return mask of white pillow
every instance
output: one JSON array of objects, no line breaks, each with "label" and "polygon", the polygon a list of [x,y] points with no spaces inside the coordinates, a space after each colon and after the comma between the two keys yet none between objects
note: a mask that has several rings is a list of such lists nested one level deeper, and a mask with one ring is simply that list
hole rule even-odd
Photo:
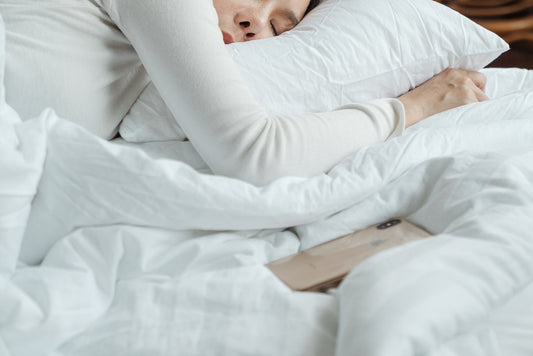
[{"label": "white pillow", "polygon": [[154,84],[151,81],[136,101],[122,122],[119,128],[119,132],[123,139],[130,142],[144,142],[157,141],[178,140],[182,141],[186,139],[186,136],[176,121],[161,97]]},{"label": "white pillow", "polygon": [[[240,69],[244,79],[260,103],[270,114],[283,114],[328,111],[349,103],[356,103],[384,97],[397,97],[449,67],[476,70],[481,69],[509,48],[501,38],[447,7],[432,0],[325,0],[293,30],[274,38],[229,45],[228,49]],[[163,120],[153,121],[135,120],[136,132],[155,132],[151,125],[166,125]],[[158,140],[164,137],[155,135],[149,138],[144,134],[142,140]],[[178,127],[167,109],[167,119],[171,120],[173,127]],[[126,117],[123,124],[132,127],[131,117]],[[123,137],[130,141],[136,141],[136,137],[131,135]]]}]

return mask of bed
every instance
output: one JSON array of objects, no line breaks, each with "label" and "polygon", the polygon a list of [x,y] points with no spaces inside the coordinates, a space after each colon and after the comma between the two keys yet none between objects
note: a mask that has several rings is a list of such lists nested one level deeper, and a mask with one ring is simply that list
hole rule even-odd
[{"label": "bed", "polygon": [[[155,88],[149,85],[121,127],[122,138],[106,142],[45,108],[40,116],[24,121],[0,95],[0,355],[362,355],[366,356],[415,355],[533,355],[533,104],[533,70],[517,69],[481,69],[488,79],[486,91],[491,100],[450,110],[434,116],[409,129],[402,136],[364,148],[346,157],[327,173],[312,178],[285,177],[261,187],[226,177],[212,175],[162,104]],[[336,10],[347,16],[346,5],[361,8],[360,14],[346,17],[352,22],[377,21],[378,25],[393,15],[396,26],[374,34],[375,50],[393,33],[406,34],[401,24],[402,10],[394,1],[381,0],[363,9],[360,0],[330,0],[321,5],[290,35],[227,49],[240,61],[269,52],[289,55],[269,58],[270,66],[257,76],[243,66],[243,75],[269,112],[328,109],[358,99],[398,95],[449,66],[479,70],[507,48],[501,39],[441,5],[425,0],[409,0],[403,8],[412,28],[414,8],[420,25],[435,31],[416,31],[419,47],[410,52],[414,37],[399,37],[396,47],[387,43],[390,56],[375,61],[375,53],[365,53],[355,69],[346,64],[346,53],[319,47],[334,46],[332,37],[318,38]],[[382,252],[356,267],[338,287],[325,293],[293,292],[264,267],[266,263],[393,217],[403,217],[431,232],[433,237]],[[313,48],[329,54],[307,62],[297,55],[301,37],[315,41]],[[271,83],[267,80],[290,58],[300,65]],[[346,51],[361,47],[359,41],[369,37],[347,32],[355,40],[354,47],[339,39]],[[307,73],[305,90],[292,82],[303,73]],[[341,68],[344,72],[327,72],[316,68]],[[274,88],[286,86],[284,95]]]}]

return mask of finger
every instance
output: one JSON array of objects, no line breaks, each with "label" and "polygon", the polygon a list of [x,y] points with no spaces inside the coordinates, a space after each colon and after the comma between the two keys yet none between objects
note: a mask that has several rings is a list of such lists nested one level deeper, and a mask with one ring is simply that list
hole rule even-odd
[{"label": "finger", "polygon": [[487,79],[485,75],[481,73],[473,71],[468,71],[467,74],[469,78],[473,81],[476,86],[477,87],[484,92],[487,83]]},{"label": "finger", "polygon": [[473,89],[474,92],[478,101],[480,102],[489,100],[489,98],[485,93],[483,90],[476,86],[474,86]]}]

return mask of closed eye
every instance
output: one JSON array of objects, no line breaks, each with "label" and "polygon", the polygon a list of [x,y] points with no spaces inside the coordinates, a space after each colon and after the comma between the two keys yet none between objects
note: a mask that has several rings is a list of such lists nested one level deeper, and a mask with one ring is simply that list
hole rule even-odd
[{"label": "closed eye", "polygon": [[278,36],[278,33],[275,27],[272,22],[272,20],[270,23],[274,36]]}]

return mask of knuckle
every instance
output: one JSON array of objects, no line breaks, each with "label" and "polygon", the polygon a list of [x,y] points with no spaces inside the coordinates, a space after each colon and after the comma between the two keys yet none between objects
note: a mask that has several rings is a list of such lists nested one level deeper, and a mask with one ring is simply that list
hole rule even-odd
[{"label": "knuckle", "polygon": [[457,78],[457,82],[460,87],[464,87],[468,88],[472,83],[471,79],[469,77],[465,76],[462,76]]},{"label": "knuckle", "polygon": [[448,69],[447,70],[447,74],[452,77],[461,77],[462,75],[461,71],[458,69],[454,68],[450,68]]},{"label": "knuckle", "polygon": [[457,82],[456,80],[457,85],[459,88],[464,90],[464,89],[468,88],[468,78],[457,78]]}]

